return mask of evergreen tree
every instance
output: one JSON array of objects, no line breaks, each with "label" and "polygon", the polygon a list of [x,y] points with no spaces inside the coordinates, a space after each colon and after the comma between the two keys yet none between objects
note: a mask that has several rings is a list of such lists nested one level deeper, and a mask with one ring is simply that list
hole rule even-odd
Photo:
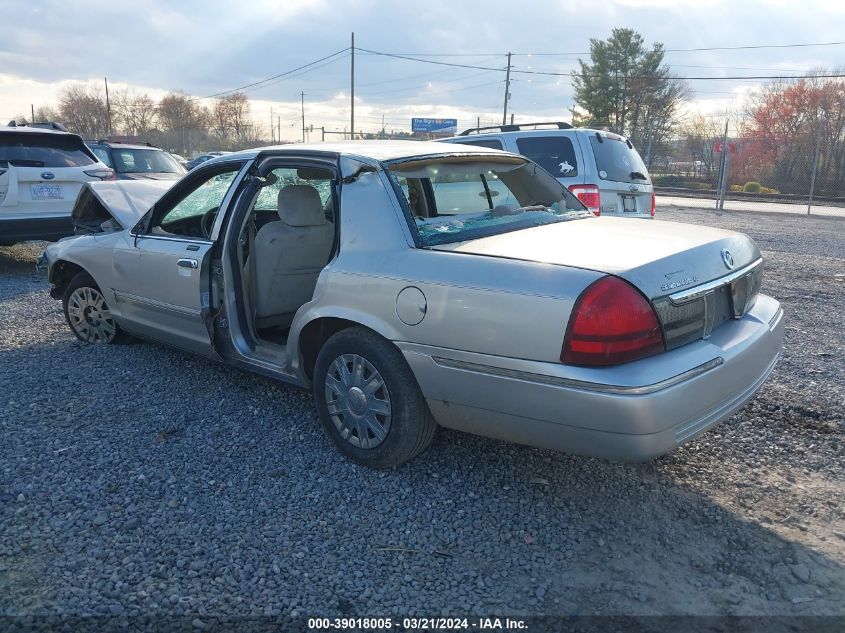
[{"label": "evergreen tree", "polygon": [[639,148],[646,162],[650,163],[659,146],[667,141],[676,122],[675,117],[679,106],[687,91],[685,82],[671,76],[667,65],[663,64],[664,52],[662,43],[655,43],[651,49],[645,48],[643,38],[632,29],[615,28],[607,40],[590,39],[590,61],[579,60],[580,70],[572,72],[576,106],[584,113],[576,118],[576,124],[590,127],[603,128],[629,137]]}]

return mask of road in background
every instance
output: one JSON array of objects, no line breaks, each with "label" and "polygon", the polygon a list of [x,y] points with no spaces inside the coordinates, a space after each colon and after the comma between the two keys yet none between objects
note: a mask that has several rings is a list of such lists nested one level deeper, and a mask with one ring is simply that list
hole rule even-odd
[{"label": "road in background", "polygon": [[[741,201],[726,199],[724,203],[724,211],[749,211],[800,214],[807,215],[807,203],[799,204],[793,203]],[[710,198],[699,198],[680,196],[663,195],[657,194],[656,199],[657,206],[670,206],[682,208],[715,209],[717,201]],[[811,215],[829,216],[845,218],[845,207],[823,206],[814,203],[811,210]]]}]

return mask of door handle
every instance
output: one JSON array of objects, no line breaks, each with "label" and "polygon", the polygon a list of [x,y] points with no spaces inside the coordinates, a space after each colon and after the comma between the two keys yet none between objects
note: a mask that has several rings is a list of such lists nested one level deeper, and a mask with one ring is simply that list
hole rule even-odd
[{"label": "door handle", "polygon": [[182,258],[177,260],[177,266],[185,268],[196,269],[198,268],[198,261],[195,259],[186,258]]}]

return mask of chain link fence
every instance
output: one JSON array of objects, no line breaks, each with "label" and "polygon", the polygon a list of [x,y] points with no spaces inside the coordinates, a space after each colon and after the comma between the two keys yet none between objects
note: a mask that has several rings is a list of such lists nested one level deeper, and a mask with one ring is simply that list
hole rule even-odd
[{"label": "chain link fence", "polygon": [[695,145],[687,139],[678,139],[662,162],[656,162],[651,168],[658,204],[731,210],[765,211],[839,216],[845,218],[845,139],[829,130],[822,120],[789,138],[763,138],[738,134],[696,140]]}]

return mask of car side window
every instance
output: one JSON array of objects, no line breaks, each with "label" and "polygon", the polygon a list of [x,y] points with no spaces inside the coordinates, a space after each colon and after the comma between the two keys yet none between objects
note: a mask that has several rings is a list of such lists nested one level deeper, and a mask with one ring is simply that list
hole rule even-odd
[{"label": "car side window", "polygon": [[578,165],[574,148],[571,140],[564,136],[527,136],[515,140],[520,153],[539,165],[551,174],[557,178],[570,178],[578,175]]},{"label": "car side window", "polygon": [[482,174],[450,174],[433,178],[431,183],[438,216],[443,215],[451,215],[481,212],[503,204],[512,204],[516,201],[514,196],[505,184],[494,174],[488,171]]},{"label": "car side window", "polygon": [[219,208],[241,168],[241,164],[234,164],[213,172],[202,179],[180,197],[174,204],[163,211],[160,216],[157,212],[150,231],[154,234],[173,235],[208,238]]},{"label": "car side window", "polygon": [[438,215],[469,213],[477,213],[483,210],[491,208],[483,182],[479,174],[452,174],[445,176],[437,176],[431,180]]},{"label": "car side window", "polygon": [[480,139],[476,140],[459,141],[461,144],[465,144],[475,146],[483,147],[492,149],[503,150],[503,146],[501,141],[496,139]]}]

